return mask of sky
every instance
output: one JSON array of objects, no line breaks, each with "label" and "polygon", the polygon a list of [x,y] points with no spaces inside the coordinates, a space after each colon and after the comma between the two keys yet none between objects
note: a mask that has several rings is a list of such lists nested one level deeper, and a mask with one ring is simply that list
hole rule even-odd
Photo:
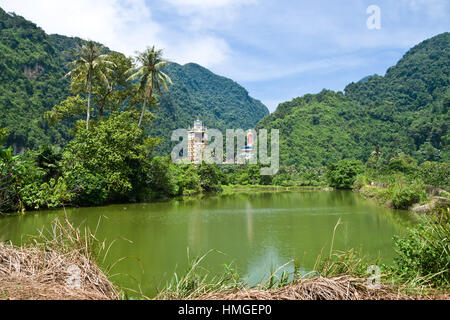
[{"label": "sky", "polygon": [[[280,103],[308,93],[316,93],[324,89],[342,91],[347,84],[358,81],[368,75],[377,74],[384,75],[387,69],[398,61],[408,49],[426,39],[440,33],[450,31],[450,0],[317,0],[313,1],[293,0],[78,0],[0,0],[0,7],[9,12],[14,12],[32,21],[49,33],[55,33],[97,41],[112,49],[129,55],[153,45],[163,49],[166,59],[182,64],[195,62],[218,74],[232,79],[246,88],[252,97],[262,101],[272,113]],[[380,11],[373,11],[373,4]]]}]

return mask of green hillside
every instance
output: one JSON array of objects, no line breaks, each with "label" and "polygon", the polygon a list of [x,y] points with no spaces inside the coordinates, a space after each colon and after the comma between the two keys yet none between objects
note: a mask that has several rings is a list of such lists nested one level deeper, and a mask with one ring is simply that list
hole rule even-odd
[{"label": "green hillside", "polygon": [[449,160],[449,137],[448,130],[449,124],[450,86],[450,33],[444,33],[425,41],[408,51],[396,66],[389,69],[385,76],[372,76],[359,82],[348,85],[343,92],[324,91],[316,95],[308,95],[280,104],[276,111],[262,120],[258,125],[259,128],[280,128],[280,144],[281,162],[286,165],[311,166],[317,167],[326,165],[344,158],[353,158],[366,161],[377,145],[380,147],[383,157],[387,159],[399,153],[411,154],[419,161],[433,160]]},{"label": "green hillside", "polygon": [[[26,147],[37,149],[41,143],[64,145],[72,138],[68,130],[74,122],[67,122],[57,126],[50,126],[43,119],[44,112],[58,104],[69,95],[69,81],[63,77],[68,72],[67,63],[71,58],[70,51],[83,42],[81,38],[73,38],[57,35],[48,35],[33,23],[13,14],[8,14],[0,8],[0,126],[8,129],[7,143],[14,146],[17,152]],[[170,131],[176,128],[185,128],[199,116],[207,126],[223,129],[228,128],[241,128],[246,129],[252,127],[262,118],[269,113],[267,108],[260,102],[251,98],[246,90],[232,80],[219,76],[196,64],[179,65],[171,62],[166,71],[174,83],[169,92],[164,94],[159,105],[153,109],[156,119],[147,129],[152,134],[166,138],[159,151],[170,152]]]},{"label": "green hillside", "polygon": [[34,148],[44,142],[61,143],[68,139],[65,129],[49,128],[43,119],[43,113],[65,98],[69,93],[69,81],[65,80],[61,57],[44,31],[22,17],[8,14],[0,9],[0,127],[7,127],[10,134],[7,139],[7,143],[15,146],[17,151],[26,146]]}]

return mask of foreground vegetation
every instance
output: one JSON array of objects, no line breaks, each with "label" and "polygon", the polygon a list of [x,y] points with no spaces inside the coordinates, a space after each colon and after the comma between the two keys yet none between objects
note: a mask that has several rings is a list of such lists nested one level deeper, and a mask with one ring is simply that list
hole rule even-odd
[{"label": "foreground vegetation", "polygon": [[107,300],[119,298],[119,290],[107,278],[109,268],[99,266],[108,249],[105,243],[97,239],[95,234],[97,230],[91,230],[87,228],[81,229],[72,225],[68,220],[56,220],[51,225],[49,229],[42,230],[39,236],[25,238],[24,242],[20,247],[7,243],[0,243],[0,300],[86,300]]}]

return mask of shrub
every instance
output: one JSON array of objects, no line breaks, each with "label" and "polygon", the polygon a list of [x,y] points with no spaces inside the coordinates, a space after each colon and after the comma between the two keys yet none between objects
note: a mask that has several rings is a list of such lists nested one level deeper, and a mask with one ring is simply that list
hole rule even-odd
[{"label": "shrub", "polygon": [[421,202],[427,198],[425,189],[422,184],[418,183],[410,183],[412,184],[401,185],[403,186],[394,185],[391,198],[392,203],[395,209],[408,209],[412,205]]},{"label": "shrub", "polygon": [[41,184],[37,182],[31,183],[26,185],[20,189],[19,194],[22,201],[26,208],[32,209],[51,208],[55,208],[71,202],[73,194],[68,191],[66,181],[61,177],[57,180],[52,178],[49,182],[45,182]]},{"label": "shrub", "polygon": [[105,179],[99,174],[94,173],[86,169],[79,165],[78,165],[69,170],[64,173],[64,178],[71,189],[70,191],[73,192],[74,203],[81,206],[92,205],[100,205],[106,202],[109,196]]},{"label": "shrub", "polygon": [[389,173],[403,173],[407,175],[411,175],[416,173],[417,171],[417,161],[412,158],[411,156],[407,155],[400,155],[390,160],[387,169]]},{"label": "shrub", "polygon": [[450,182],[450,161],[440,163],[436,162],[425,162],[420,166],[419,171],[420,176],[426,184],[432,185],[436,187],[440,187],[449,190]]},{"label": "shrub", "polygon": [[[106,120],[92,126],[89,131],[85,129],[83,123],[78,124],[75,137],[64,150],[62,163],[64,175],[68,177],[69,186],[79,195],[78,204],[99,204],[103,201],[123,201],[134,200],[136,194],[140,193],[145,187],[145,179],[148,168],[148,157],[155,139],[147,138],[142,129],[137,124],[138,115],[130,111],[125,111],[119,114],[114,113]],[[99,199],[94,199],[96,191]],[[82,203],[85,199],[88,203]]]},{"label": "shrub", "polygon": [[354,189],[359,190],[363,187],[370,184],[370,179],[367,175],[363,174],[359,174],[355,179],[353,186]]},{"label": "shrub", "polygon": [[362,173],[363,169],[363,165],[361,161],[352,160],[344,159],[335,164],[332,164],[328,166],[326,175],[330,186],[335,188],[342,189],[347,189],[352,188],[358,174]]},{"label": "shrub", "polygon": [[446,215],[441,221],[436,221],[437,218],[421,217],[420,222],[415,228],[409,230],[408,234],[403,238],[393,238],[398,256],[395,260],[395,265],[394,270],[402,277],[406,279],[414,279],[417,281],[431,284],[436,287],[450,285],[450,228],[448,210],[447,208]]},{"label": "shrub", "polygon": [[221,173],[215,164],[206,164],[204,163],[199,167],[198,172],[200,179],[200,183],[201,187],[204,192],[222,192],[221,179]]},{"label": "shrub", "polygon": [[178,180],[178,184],[180,189],[180,194],[195,194],[201,192],[200,181],[200,177],[197,170],[196,166],[190,165],[180,166],[180,172]]},{"label": "shrub", "polygon": [[172,163],[169,157],[154,157],[150,163],[149,169],[147,173],[147,183],[151,189],[153,197],[160,198],[158,197],[174,196],[179,194],[183,191],[179,184],[180,173],[175,164]]}]

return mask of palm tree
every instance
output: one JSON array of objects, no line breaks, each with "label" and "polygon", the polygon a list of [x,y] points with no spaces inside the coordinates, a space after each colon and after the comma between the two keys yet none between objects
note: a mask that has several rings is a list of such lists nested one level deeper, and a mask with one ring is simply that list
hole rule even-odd
[{"label": "palm tree", "polygon": [[378,145],[376,145],[375,150],[370,154],[375,157],[376,161],[376,169],[378,173],[379,158],[380,160],[381,153],[380,146]]},{"label": "palm tree", "polygon": [[101,48],[92,41],[89,41],[78,48],[77,57],[70,65],[72,69],[66,76],[71,76],[72,80],[72,86],[82,84],[84,89],[87,90],[88,96],[86,124],[86,130],[89,130],[90,110],[91,106],[92,84],[95,79],[99,79],[108,85],[107,73],[110,72],[109,66],[113,65],[113,63],[107,60],[107,55],[101,53]]},{"label": "palm tree", "polygon": [[143,105],[138,126],[141,126],[147,104],[151,99],[154,89],[159,93],[161,92],[161,86],[162,84],[167,91],[168,89],[167,83],[172,84],[170,77],[160,70],[169,62],[162,58],[163,50],[155,50],[154,45],[152,48],[148,48],[143,52],[138,54],[136,59],[140,67],[136,70],[130,68],[129,73],[134,72],[128,79],[128,81],[139,79],[139,90],[145,90]]}]

